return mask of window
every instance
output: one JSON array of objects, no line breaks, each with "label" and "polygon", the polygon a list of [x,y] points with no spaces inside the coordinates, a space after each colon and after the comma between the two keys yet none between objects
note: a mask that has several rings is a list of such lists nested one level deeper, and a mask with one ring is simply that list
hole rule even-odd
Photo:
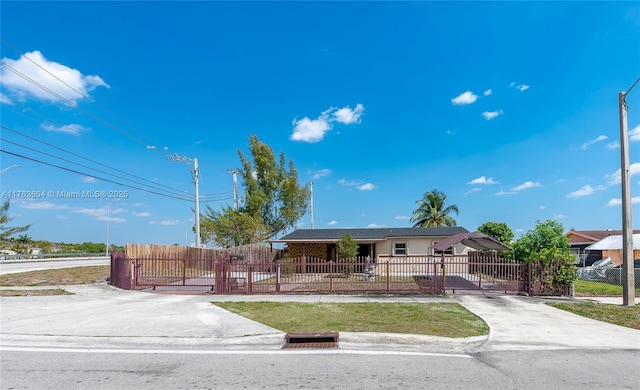
[{"label": "window", "polygon": [[[434,250],[434,254],[437,255],[442,255],[443,253],[446,255],[452,255],[454,254],[453,247],[450,247],[443,251],[438,250]],[[437,243],[438,242],[434,242],[433,245],[436,245]]]},{"label": "window", "polygon": [[406,242],[395,242],[394,245],[394,250],[393,254],[396,255],[407,255],[407,246]]}]

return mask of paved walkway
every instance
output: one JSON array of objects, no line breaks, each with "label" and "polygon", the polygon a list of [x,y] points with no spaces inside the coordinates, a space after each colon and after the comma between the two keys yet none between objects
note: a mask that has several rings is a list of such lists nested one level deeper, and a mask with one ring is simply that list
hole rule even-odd
[{"label": "paved walkway", "polygon": [[493,350],[573,349],[640,349],[640,331],[588,319],[550,307],[542,299],[510,296],[467,296],[443,297],[311,295],[173,295],[121,290],[105,284],[84,286],[64,286],[75,295],[0,298],[0,343],[1,347],[32,345],[40,346],[122,348],[160,346],[164,347],[280,349],[284,342],[284,333],[211,305],[210,301],[335,302],[458,302],[487,322],[491,329],[489,336],[459,339],[414,335],[340,332],[340,347],[347,349],[400,349],[408,351],[451,353],[466,353]]}]

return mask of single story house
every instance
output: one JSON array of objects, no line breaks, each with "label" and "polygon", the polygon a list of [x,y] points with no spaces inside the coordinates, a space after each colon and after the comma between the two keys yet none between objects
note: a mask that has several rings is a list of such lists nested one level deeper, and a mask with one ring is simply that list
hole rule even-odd
[{"label": "single story house", "polygon": [[[601,252],[603,258],[610,258],[616,266],[622,264],[623,235],[612,235],[602,239],[595,243],[586,247],[585,251],[597,251]],[[640,259],[640,234],[633,234],[633,259]]]},{"label": "single story house", "polygon": [[457,226],[455,227],[400,228],[312,229],[299,229],[276,240],[270,241],[276,243],[285,243],[287,252],[290,257],[299,257],[303,256],[321,258],[327,260],[337,260],[336,242],[348,232],[358,244],[358,256],[376,259],[380,256],[402,257],[413,256],[423,256],[444,253],[454,255],[466,255],[469,248],[460,241],[442,251],[434,249],[434,245],[452,236],[470,232],[463,227]]},{"label": "single story house", "polygon": [[[591,266],[596,261],[608,257],[599,249],[594,249],[586,250],[587,247],[607,237],[615,235],[622,235],[622,230],[617,230],[608,229],[606,230],[571,230],[565,234],[570,245],[571,253],[577,256],[576,263],[579,266]],[[634,230],[633,234],[640,234],[640,230]]]}]

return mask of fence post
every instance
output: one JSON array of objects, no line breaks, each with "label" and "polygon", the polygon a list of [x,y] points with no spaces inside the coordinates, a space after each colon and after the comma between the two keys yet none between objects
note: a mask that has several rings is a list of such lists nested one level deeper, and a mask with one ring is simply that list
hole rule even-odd
[{"label": "fence post", "polygon": [[533,294],[532,281],[532,263],[527,263],[525,267],[524,268],[526,272],[527,276],[527,290],[528,296],[532,296]]},{"label": "fence post", "polygon": [[280,284],[281,268],[281,264],[282,263],[278,262],[276,264],[276,293],[279,293],[280,291]]},{"label": "fence post", "polygon": [[330,283],[330,287],[329,291],[333,292],[333,262],[331,259],[329,262],[329,269]]},{"label": "fence post", "polygon": [[250,265],[248,265],[247,272],[247,294],[252,294],[252,266]]},{"label": "fence post", "polygon": [[137,283],[136,284],[137,278],[137,272],[136,261],[135,259],[131,259],[130,271],[130,275],[131,281],[130,286],[131,290],[135,290]]},{"label": "fence post", "polygon": [[182,259],[182,285],[185,286],[186,284],[186,259]]},{"label": "fence post", "polygon": [[391,293],[390,292],[390,265],[388,259],[386,262],[386,284],[387,294]]}]

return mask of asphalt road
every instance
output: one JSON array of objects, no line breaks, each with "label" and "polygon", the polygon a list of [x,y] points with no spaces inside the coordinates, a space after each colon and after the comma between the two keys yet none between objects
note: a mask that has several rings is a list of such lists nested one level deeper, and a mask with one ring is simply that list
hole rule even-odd
[{"label": "asphalt road", "polygon": [[640,351],[609,350],[513,351],[495,351],[464,355],[440,355],[436,354],[381,351],[344,351],[336,350],[314,351],[279,351],[151,350],[84,350],[55,352],[45,348],[29,351],[3,351],[1,356],[2,376],[0,385],[2,389],[171,389],[440,389],[536,389],[636,389],[640,387],[638,368]]},{"label": "asphalt road", "polygon": [[0,260],[0,275],[4,274],[24,272],[40,270],[53,269],[67,268],[85,266],[110,265],[110,258],[105,256],[103,257],[80,257],[64,259],[45,259],[31,260],[27,259],[21,260]]}]

